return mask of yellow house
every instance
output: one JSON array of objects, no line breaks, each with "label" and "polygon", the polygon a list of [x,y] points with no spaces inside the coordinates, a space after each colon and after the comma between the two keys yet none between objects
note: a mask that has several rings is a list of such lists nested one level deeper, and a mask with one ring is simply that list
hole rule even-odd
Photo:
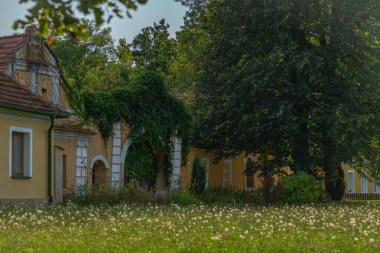
[{"label": "yellow house", "polygon": [[[203,149],[191,148],[189,154],[187,163],[181,169],[181,177],[180,179],[182,188],[188,188],[191,181],[192,168],[195,157],[200,157],[202,165],[206,171],[206,187],[211,188],[223,188],[227,187],[239,190],[248,190],[262,186],[262,181],[263,179],[256,174],[251,177],[247,177],[244,172],[246,167],[247,157],[244,153],[231,158],[224,158],[215,164],[213,163],[214,157],[213,153]],[[355,169],[347,165],[343,165],[343,168],[345,176],[345,193],[375,193],[380,194],[380,187],[379,185],[358,173]],[[289,173],[289,169],[285,170]]]},{"label": "yellow house", "polygon": [[[97,130],[90,126],[77,126],[83,121],[73,114],[70,118],[56,120],[54,126],[54,176],[54,195],[56,201],[62,201],[63,193],[78,192],[89,189],[98,181],[116,187],[120,185],[122,178],[122,169],[123,161],[122,156],[127,150],[129,146],[127,139],[128,127],[121,123],[115,124],[113,137],[105,144]],[[66,93],[67,85],[61,73],[59,62],[45,41],[37,36],[37,30],[32,26],[28,26],[24,33],[0,37],[0,71],[19,83],[32,93],[68,113],[72,112]]]},{"label": "yellow house", "polygon": [[4,74],[0,73],[0,201],[46,203],[48,199],[52,199],[54,194],[52,165],[53,161],[52,152],[53,141],[51,137],[53,136],[54,119],[60,117],[65,117],[64,113],[56,107],[37,96],[14,81]]},{"label": "yellow house", "polygon": [[353,168],[347,165],[343,165],[343,167],[345,175],[346,193],[373,193],[380,194],[380,185],[372,180],[367,180],[369,179],[359,173]]},{"label": "yellow house", "polygon": [[[112,137],[105,142],[98,130],[93,126],[81,125],[82,119],[72,114],[71,118],[55,120],[54,130],[54,176],[54,196],[56,201],[62,201],[63,195],[71,193],[80,193],[90,190],[97,184],[108,189],[121,187],[124,182],[124,164],[127,152],[131,144],[129,137],[130,130],[127,122],[119,122],[114,124]],[[45,41],[37,36],[37,30],[33,27],[27,27],[24,33],[0,37],[0,71],[19,83],[32,92],[66,112],[73,112],[66,95],[67,85],[61,73],[59,62]],[[172,189],[177,188],[180,168],[178,156],[173,165],[174,170]],[[180,154],[180,145],[176,145],[175,153]]]}]

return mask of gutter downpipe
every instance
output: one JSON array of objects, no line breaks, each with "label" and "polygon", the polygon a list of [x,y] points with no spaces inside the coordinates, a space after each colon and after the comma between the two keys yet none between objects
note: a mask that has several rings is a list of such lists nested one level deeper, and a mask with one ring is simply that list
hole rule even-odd
[{"label": "gutter downpipe", "polygon": [[52,133],[54,126],[56,115],[51,115],[50,118],[51,122],[50,127],[48,131],[48,201],[49,205],[52,204],[53,200],[52,191]]}]

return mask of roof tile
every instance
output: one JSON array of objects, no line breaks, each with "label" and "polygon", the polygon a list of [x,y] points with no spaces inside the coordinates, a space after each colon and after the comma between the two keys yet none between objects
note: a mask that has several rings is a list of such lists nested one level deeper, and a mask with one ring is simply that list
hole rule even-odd
[{"label": "roof tile", "polygon": [[18,50],[22,48],[24,46],[25,40],[27,36],[26,34],[14,34],[16,35],[6,36],[0,37],[0,71],[5,73],[7,69],[12,60],[15,56]]},{"label": "roof tile", "polygon": [[0,72],[0,105],[12,107],[33,112],[50,114],[57,113],[63,116],[65,113],[57,107],[39,97],[39,96],[33,93],[29,90],[16,82],[6,75]]}]

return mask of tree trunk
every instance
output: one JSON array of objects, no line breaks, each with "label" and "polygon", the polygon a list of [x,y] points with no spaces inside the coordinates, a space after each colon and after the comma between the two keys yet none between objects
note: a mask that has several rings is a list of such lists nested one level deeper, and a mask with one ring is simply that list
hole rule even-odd
[{"label": "tree trunk", "polygon": [[345,188],[344,177],[344,173],[342,168],[339,162],[338,163],[334,157],[335,151],[335,147],[331,146],[331,144],[327,144],[330,142],[325,142],[323,149],[323,167],[325,174],[325,190],[330,196],[332,200],[339,201],[343,199]]},{"label": "tree trunk", "polygon": [[304,120],[299,127],[299,133],[295,136],[294,147],[293,158],[294,156],[294,167],[295,171],[305,171],[310,174],[311,174],[311,170],[309,160],[309,149],[308,132],[307,123],[306,119],[301,119],[299,120]]}]

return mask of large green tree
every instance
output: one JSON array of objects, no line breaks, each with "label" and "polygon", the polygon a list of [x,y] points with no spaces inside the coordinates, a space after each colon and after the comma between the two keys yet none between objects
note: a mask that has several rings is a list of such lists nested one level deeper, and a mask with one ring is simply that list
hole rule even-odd
[{"label": "large green tree", "polygon": [[142,68],[156,71],[164,75],[168,75],[170,64],[176,56],[177,51],[176,48],[176,40],[171,38],[168,30],[169,26],[163,18],[158,23],[154,22],[153,26],[144,27],[139,34],[135,36],[135,37],[130,45],[132,53],[134,65],[138,68]]},{"label": "large green tree", "polygon": [[87,88],[94,89],[108,89],[112,87],[117,86],[125,82],[132,67],[131,56],[127,45],[122,39],[117,47],[115,47],[113,38],[111,36],[111,28],[101,28],[93,22],[89,22],[89,32],[90,36],[87,41],[79,41],[75,42],[71,36],[62,37],[54,41],[52,48],[56,56],[58,57],[66,79],[71,86],[77,91],[80,91]]},{"label": "large green tree", "polygon": [[201,20],[207,8],[207,0],[188,0],[184,1],[176,0],[189,8],[184,17],[184,24],[181,28],[181,30],[176,33],[177,47],[177,55],[170,64],[169,69],[168,84],[173,92],[185,92],[190,93],[193,88],[194,84],[199,77],[201,71],[198,67],[198,63],[203,59],[203,51],[207,50],[208,38],[205,32],[201,25]]},{"label": "large green tree", "polygon": [[342,173],[340,167],[342,162],[349,162],[371,149],[370,142],[378,135],[379,76],[379,47],[380,1],[371,0],[366,1],[344,0],[286,0],[281,2],[273,0],[241,0],[237,1],[219,0],[210,0],[202,25],[210,42],[199,65],[202,72],[195,90],[197,119],[198,144],[215,150],[220,155],[232,155],[244,151],[263,154],[273,154],[280,163],[286,161],[296,170],[305,170],[313,174],[318,166],[324,169],[326,189],[335,200],[341,198],[342,190]]}]

